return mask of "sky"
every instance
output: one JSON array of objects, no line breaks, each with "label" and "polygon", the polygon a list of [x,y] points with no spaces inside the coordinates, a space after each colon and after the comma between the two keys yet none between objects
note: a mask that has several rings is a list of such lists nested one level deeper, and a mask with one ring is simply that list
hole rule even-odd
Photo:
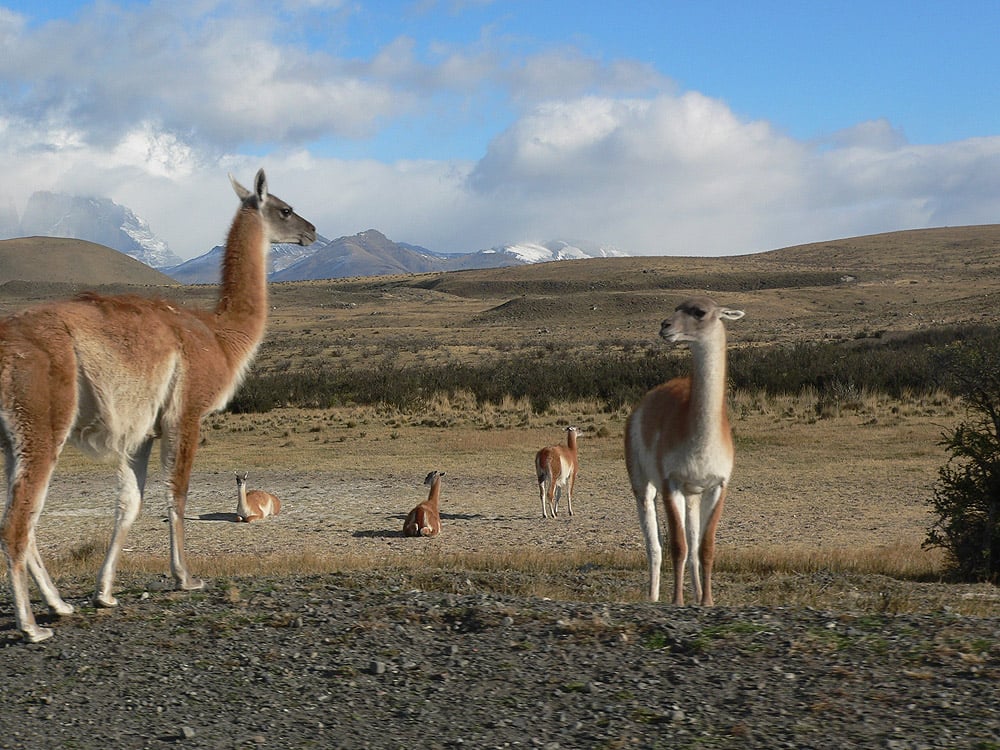
[{"label": "sky", "polygon": [[31,193],[42,190],[109,198],[132,209],[183,259],[200,255],[223,241],[237,203],[226,173],[248,185],[262,166],[271,188],[330,239],[375,228],[392,239],[444,252],[469,252],[506,244],[560,239],[604,244],[634,255],[720,256],[901,229],[1000,222],[1000,44],[1000,4],[992,0],[691,1],[502,0],[0,0],[0,203],[22,211]]}]

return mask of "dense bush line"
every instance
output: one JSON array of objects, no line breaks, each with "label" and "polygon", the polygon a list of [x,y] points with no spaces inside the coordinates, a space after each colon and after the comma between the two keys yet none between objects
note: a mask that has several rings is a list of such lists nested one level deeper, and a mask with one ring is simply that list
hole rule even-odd
[{"label": "dense bush line", "polygon": [[[797,271],[752,271],[681,273],[644,272],[641,278],[628,286],[633,291],[641,289],[711,289],[717,292],[744,292],[768,289],[787,289],[838,285],[844,283],[843,272],[801,270]],[[416,288],[437,289],[462,296],[480,296],[513,297],[520,295],[555,295],[570,294],[598,289],[625,289],[619,282],[606,282],[593,278],[580,279],[564,278],[524,279],[516,281],[483,279],[479,275],[466,279],[461,272],[419,280],[406,284]]]},{"label": "dense bush line", "polygon": [[[436,394],[473,393],[481,403],[501,401],[505,396],[530,399],[534,410],[543,411],[553,402],[598,399],[611,411],[636,402],[651,386],[687,371],[687,355],[675,349],[651,349],[580,357],[568,348],[536,357],[521,355],[494,362],[398,367],[383,364],[366,370],[335,368],[249,377],[229,408],[236,412],[264,412],[279,406],[326,407],[349,404],[386,404],[406,409],[416,407]],[[849,341],[802,344],[787,346],[735,348],[730,351],[730,378],[732,387],[774,394],[796,394],[810,387],[822,394],[833,389],[877,392],[892,396],[954,389],[946,374],[946,361],[956,346],[995,347],[1000,341],[1000,327],[977,326],[958,328],[941,328],[890,339],[877,336]]]}]

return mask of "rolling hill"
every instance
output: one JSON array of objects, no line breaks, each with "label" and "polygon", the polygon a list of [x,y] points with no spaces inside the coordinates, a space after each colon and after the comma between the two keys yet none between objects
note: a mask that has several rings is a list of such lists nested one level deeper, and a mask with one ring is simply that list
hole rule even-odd
[{"label": "rolling hill", "polygon": [[168,276],[125,254],[102,245],[82,240],[46,237],[28,237],[0,241],[0,284],[13,281],[70,284],[84,286],[99,286],[108,284],[173,286],[178,283]]}]

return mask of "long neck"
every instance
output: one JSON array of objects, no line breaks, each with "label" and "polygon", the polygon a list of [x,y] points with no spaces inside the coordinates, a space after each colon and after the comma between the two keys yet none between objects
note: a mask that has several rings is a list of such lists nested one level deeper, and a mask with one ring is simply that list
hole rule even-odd
[{"label": "long neck", "polygon": [[220,294],[216,309],[216,316],[221,327],[246,336],[248,348],[255,349],[264,333],[268,308],[266,274],[266,262],[269,244],[259,211],[254,208],[244,207],[238,211],[228,234],[222,266]]},{"label": "long neck", "polygon": [[577,436],[576,431],[570,429],[567,433],[567,448],[570,454],[575,457],[577,453]]},{"label": "long neck", "polygon": [[246,485],[242,482],[237,483],[238,493],[238,505],[237,510],[239,514],[246,510]]},{"label": "long neck", "polygon": [[440,489],[440,478],[436,477],[432,482],[428,498],[426,504],[435,511],[438,510]]},{"label": "long neck", "polygon": [[720,324],[710,337],[692,344],[693,366],[691,389],[691,428],[696,434],[708,436],[712,435],[720,429],[722,422],[721,417],[724,412],[727,380],[726,363],[726,340],[724,327]]}]

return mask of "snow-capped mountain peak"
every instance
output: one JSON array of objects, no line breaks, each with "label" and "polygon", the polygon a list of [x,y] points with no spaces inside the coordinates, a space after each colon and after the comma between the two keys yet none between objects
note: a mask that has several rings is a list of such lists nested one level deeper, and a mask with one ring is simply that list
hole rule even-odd
[{"label": "snow-capped mountain peak", "polygon": [[502,254],[510,256],[525,264],[564,260],[581,259],[599,257],[626,257],[627,253],[611,246],[606,246],[595,243],[576,241],[552,240],[544,243],[524,242],[500,246],[482,252]]},{"label": "snow-capped mountain peak", "polygon": [[20,235],[62,237],[86,240],[113,248],[154,268],[164,268],[181,262],[164,241],[155,236],[147,222],[128,208],[105,198],[76,196],[43,191],[31,194],[17,230]]}]

